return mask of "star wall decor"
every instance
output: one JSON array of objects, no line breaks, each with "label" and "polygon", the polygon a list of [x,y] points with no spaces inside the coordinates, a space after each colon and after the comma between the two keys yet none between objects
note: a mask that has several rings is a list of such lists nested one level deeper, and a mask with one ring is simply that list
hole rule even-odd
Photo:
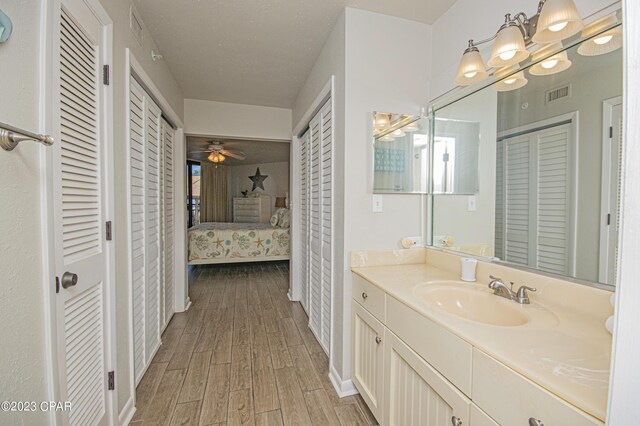
[{"label": "star wall decor", "polygon": [[252,191],[255,191],[257,187],[258,188],[265,190],[264,185],[264,180],[269,177],[267,176],[269,175],[262,175],[261,176],[259,167],[258,167],[254,176],[249,176],[249,178],[253,183]]}]

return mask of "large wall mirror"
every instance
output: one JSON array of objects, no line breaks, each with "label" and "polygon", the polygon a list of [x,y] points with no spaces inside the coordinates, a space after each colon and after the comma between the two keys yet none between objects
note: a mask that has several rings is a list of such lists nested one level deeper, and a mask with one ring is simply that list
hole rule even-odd
[{"label": "large wall mirror", "polygon": [[481,256],[486,256],[518,266],[610,286],[615,285],[618,250],[618,229],[624,141],[622,130],[623,55],[620,16],[614,13],[600,21],[596,30],[587,26],[581,36],[564,43],[541,47],[523,67],[496,71],[490,84],[468,92],[460,99],[433,107],[433,180],[435,186],[437,169],[442,168],[436,154],[442,123],[463,123],[474,128],[477,161],[465,165],[468,175],[478,176],[474,195],[432,194],[432,245]]},{"label": "large wall mirror", "polygon": [[429,161],[429,134],[428,121],[424,116],[383,112],[373,112],[373,193],[414,193],[423,194],[427,192]]}]

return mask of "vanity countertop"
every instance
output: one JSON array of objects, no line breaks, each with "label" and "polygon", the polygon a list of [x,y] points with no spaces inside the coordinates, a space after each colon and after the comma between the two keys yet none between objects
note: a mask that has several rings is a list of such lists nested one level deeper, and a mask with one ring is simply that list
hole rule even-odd
[{"label": "vanity countertop", "polygon": [[[602,300],[598,300],[596,314],[591,314],[588,309],[571,309],[567,301],[573,295],[565,293],[573,286],[584,287],[577,284],[565,286],[564,290],[552,289],[539,288],[537,293],[530,293],[531,305],[524,305],[496,296],[495,302],[508,304],[519,310],[529,318],[529,322],[521,326],[495,326],[467,320],[441,310],[419,296],[428,286],[441,285],[444,280],[456,286],[464,285],[475,291],[492,293],[480,275],[478,282],[466,283],[459,280],[459,274],[449,269],[436,267],[427,263],[416,263],[375,266],[358,266],[358,262],[352,262],[352,271],[381,289],[386,293],[427,318],[439,324],[477,348],[561,398],[604,422],[606,414],[610,368],[611,336],[606,330],[603,324]],[[608,300],[609,293],[597,289],[596,298]],[[582,303],[579,297],[574,303]]]}]

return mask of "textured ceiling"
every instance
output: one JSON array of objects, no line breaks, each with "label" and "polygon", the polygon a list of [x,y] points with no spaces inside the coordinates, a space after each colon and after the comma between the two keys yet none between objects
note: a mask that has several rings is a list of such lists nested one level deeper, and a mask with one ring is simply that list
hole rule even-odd
[{"label": "textured ceiling", "polygon": [[290,158],[290,144],[286,142],[256,141],[200,137],[193,137],[189,136],[187,139],[187,158],[191,160],[200,161],[206,161],[208,153],[202,152],[196,152],[207,150],[211,141],[215,140],[223,143],[225,149],[244,152],[245,156],[245,160],[239,160],[229,157],[224,161],[224,165],[234,166],[235,165],[246,165],[279,162],[288,162]]},{"label": "textured ceiling", "polygon": [[432,23],[453,4],[456,0],[410,0],[400,1],[378,0],[143,0],[135,0],[135,4],[186,98],[290,108],[310,71],[339,15],[346,5],[358,8],[428,23]]}]

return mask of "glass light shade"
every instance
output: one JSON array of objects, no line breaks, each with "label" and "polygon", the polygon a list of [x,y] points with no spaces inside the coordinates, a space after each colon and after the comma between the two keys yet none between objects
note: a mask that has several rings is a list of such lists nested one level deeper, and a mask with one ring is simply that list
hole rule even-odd
[{"label": "glass light shade", "polygon": [[383,129],[389,127],[390,123],[388,114],[378,113],[376,119],[376,127]]},{"label": "glass light shade", "polygon": [[494,42],[490,59],[488,61],[489,67],[503,67],[513,65],[518,63],[529,57],[530,53],[526,48],[524,38],[519,27],[515,25],[511,25],[500,29]]},{"label": "glass light shade", "polygon": [[390,142],[395,140],[396,139],[389,134],[388,134],[384,136],[379,138],[378,140],[381,141],[386,142]]},{"label": "glass light shade", "polygon": [[401,137],[403,137],[407,134],[402,130],[404,129],[396,129],[398,130],[394,130],[391,134],[392,137],[396,138]]},{"label": "glass light shade", "polygon": [[580,17],[576,6],[573,0],[546,0],[539,15],[537,26],[537,30],[532,39],[535,43],[542,44],[560,41],[577,33],[583,29],[584,25]]},{"label": "glass light shade", "polygon": [[208,156],[208,160],[214,163],[220,163],[226,160],[225,156],[219,153],[212,153]]},{"label": "glass light shade", "polygon": [[[533,62],[540,61],[534,65],[529,69],[530,74],[538,76],[549,75],[556,74],[569,68],[573,64],[569,59],[566,51],[557,51],[563,48],[562,43],[558,42],[544,47],[533,53]],[[556,51],[558,53],[551,54]]]},{"label": "glass light shade", "polygon": [[488,76],[481,56],[477,48],[471,48],[466,50],[461,59],[458,68],[457,74],[455,80],[454,79],[455,84],[463,86],[470,85],[485,80]]},{"label": "glass light shade", "polygon": [[514,66],[506,67],[496,71],[493,76],[496,82],[493,86],[496,91],[501,92],[514,90],[525,86],[528,82],[523,71],[519,71],[519,66],[515,64]]},{"label": "glass light shade", "polygon": [[593,37],[583,42],[578,49],[578,53],[584,56],[596,56],[612,52],[622,47],[623,41],[622,28],[619,26],[603,32],[601,32],[607,28],[617,23],[617,19],[614,14],[610,14],[590,24],[583,30],[582,35],[584,38]]}]

